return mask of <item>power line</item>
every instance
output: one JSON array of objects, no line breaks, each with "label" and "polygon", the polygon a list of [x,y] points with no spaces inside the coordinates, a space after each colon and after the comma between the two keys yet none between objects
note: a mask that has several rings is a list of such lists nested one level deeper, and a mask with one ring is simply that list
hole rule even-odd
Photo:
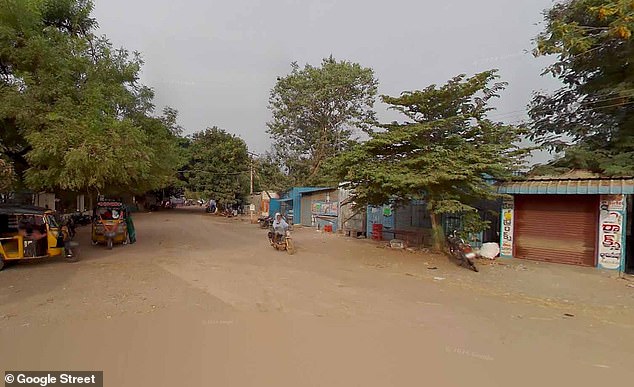
[{"label": "power line", "polygon": [[[599,111],[603,109],[613,108],[614,107],[629,106],[634,105],[634,101],[631,101],[623,103],[608,105],[596,107],[594,108],[580,109],[581,112],[594,112]],[[557,110],[552,110],[553,113]]]},{"label": "power line", "polygon": [[[599,100],[594,101],[580,102],[579,106],[583,107],[584,106],[590,106],[598,103],[615,101],[624,98],[634,98],[634,89],[630,89],[625,91],[632,94],[625,95]],[[515,110],[517,111],[505,112],[507,113],[493,114],[487,117],[492,118],[500,119],[505,116],[514,115],[520,113],[528,113],[530,110]],[[557,109],[544,109],[540,110],[536,110],[536,112],[541,113],[555,112]],[[600,106],[596,108],[601,108]]]},{"label": "power line", "polygon": [[[624,103],[609,105],[592,108],[581,109],[582,112],[590,112],[597,111],[608,108],[615,107],[634,105],[634,101],[630,101]],[[503,124],[510,125],[517,125],[522,124],[527,122],[523,119],[519,119],[515,121],[503,122]],[[434,120],[422,122],[425,124],[432,124],[440,122],[446,123],[446,120],[441,119],[439,120]],[[486,118],[491,119],[491,116]],[[552,111],[555,112],[554,108]]]}]

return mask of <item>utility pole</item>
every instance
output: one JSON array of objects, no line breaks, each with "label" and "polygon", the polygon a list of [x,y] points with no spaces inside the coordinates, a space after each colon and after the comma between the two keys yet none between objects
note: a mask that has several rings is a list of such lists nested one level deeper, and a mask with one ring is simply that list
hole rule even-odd
[{"label": "utility pole", "polygon": [[254,193],[254,178],[253,163],[253,159],[251,159],[250,170],[250,195],[253,195]]},{"label": "utility pole", "polygon": [[250,152],[247,153],[250,155],[250,194],[253,195],[254,193],[254,158],[258,156],[257,154]]},{"label": "utility pole", "polygon": [[249,203],[250,201],[249,209],[250,219],[251,223],[255,223],[254,214],[255,208],[255,204],[251,201],[253,201],[254,189],[254,165],[255,157],[257,157],[257,154],[250,152],[248,152],[248,153],[250,157],[250,194]]}]

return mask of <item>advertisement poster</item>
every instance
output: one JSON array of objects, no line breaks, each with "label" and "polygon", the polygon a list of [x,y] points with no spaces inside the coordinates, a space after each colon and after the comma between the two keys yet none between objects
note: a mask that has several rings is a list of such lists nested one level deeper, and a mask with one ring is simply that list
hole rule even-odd
[{"label": "advertisement poster", "polygon": [[335,202],[313,201],[311,210],[312,214],[337,216],[338,212],[338,204],[339,203]]},{"label": "advertisement poster", "polygon": [[502,206],[501,221],[501,228],[500,257],[512,258],[513,254],[514,219],[514,202],[513,198],[504,199]]},{"label": "advertisement poster", "polygon": [[601,268],[615,270],[620,268],[625,259],[624,241],[626,200],[624,195],[602,195],[600,201],[599,230],[598,257],[598,266]]}]

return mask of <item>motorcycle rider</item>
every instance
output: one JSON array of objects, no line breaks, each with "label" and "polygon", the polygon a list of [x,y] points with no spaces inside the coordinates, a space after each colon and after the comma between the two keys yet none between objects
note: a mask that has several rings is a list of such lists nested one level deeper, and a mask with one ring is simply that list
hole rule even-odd
[{"label": "motorcycle rider", "polygon": [[277,241],[279,241],[281,237],[286,235],[286,231],[288,230],[289,226],[287,222],[285,221],[280,213],[276,213],[275,215],[275,219],[272,226],[275,233],[276,242]]}]

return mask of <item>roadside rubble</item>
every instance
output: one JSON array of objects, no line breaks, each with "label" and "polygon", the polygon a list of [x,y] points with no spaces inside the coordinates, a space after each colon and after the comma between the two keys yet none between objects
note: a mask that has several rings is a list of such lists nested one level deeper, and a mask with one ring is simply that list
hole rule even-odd
[{"label": "roadside rubble", "polygon": [[389,243],[389,247],[393,249],[397,249],[401,250],[406,249],[406,245],[405,241],[397,239],[392,239]]}]

